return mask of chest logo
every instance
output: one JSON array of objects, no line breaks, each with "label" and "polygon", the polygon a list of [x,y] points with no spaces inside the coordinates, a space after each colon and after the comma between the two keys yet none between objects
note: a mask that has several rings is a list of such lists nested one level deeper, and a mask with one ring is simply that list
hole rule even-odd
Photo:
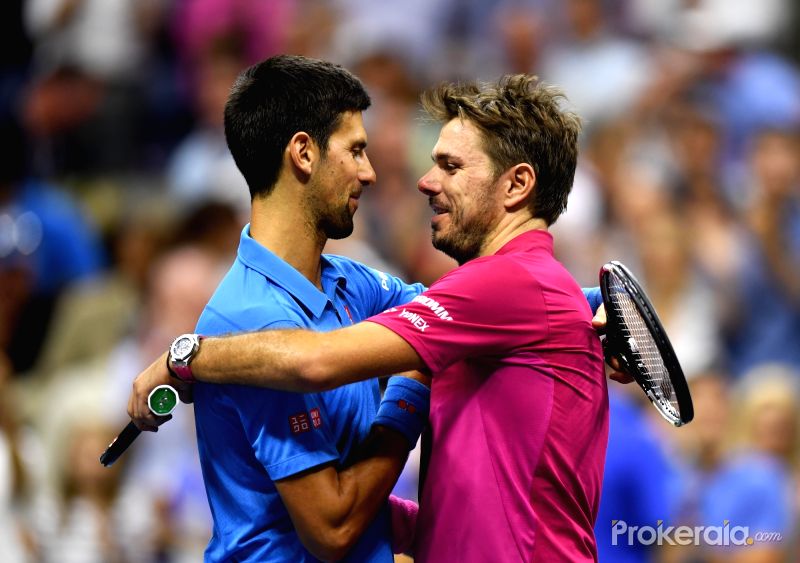
[{"label": "chest logo", "polygon": [[314,408],[307,412],[303,412],[289,416],[289,426],[292,434],[299,434],[307,432],[313,429],[319,429],[323,424],[321,414],[319,408]]}]

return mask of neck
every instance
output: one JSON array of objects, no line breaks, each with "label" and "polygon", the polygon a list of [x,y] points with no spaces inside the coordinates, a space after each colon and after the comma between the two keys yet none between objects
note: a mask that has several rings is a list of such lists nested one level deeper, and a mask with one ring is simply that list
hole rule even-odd
[{"label": "neck", "polygon": [[250,232],[251,237],[297,270],[317,287],[321,289],[321,254],[327,240],[311,223],[303,212],[304,207],[301,202],[286,201],[279,193],[273,193],[266,198],[256,198],[252,205]]},{"label": "neck", "polygon": [[498,224],[486,238],[481,250],[479,256],[488,256],[494,254],[507,243],[523,233],[534,230],[539,230],[548,231],[547,223],[542,219],[527,215],[513,215],[507,216],[502,220]]}]

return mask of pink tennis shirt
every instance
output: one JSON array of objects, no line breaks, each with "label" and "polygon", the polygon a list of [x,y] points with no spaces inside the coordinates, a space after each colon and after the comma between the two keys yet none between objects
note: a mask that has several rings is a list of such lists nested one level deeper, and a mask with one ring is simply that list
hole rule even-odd
[{"label": "pink tennis shirt", "polygon": [[596,561],[597,553],[593,527],[598,510],[608,434],[608,398],[600,342],[591,324],[591,310],[577,283],[553,256],[553,240],[549,232],[534,230],[517,236],[493,255],[475,259],[449,273],[406,306],[391,309],[369,319],[399,334],[416,350],[433,374],[430,419],[433,437],[430,461],[421,497],[416,534],[415,561],[429,562]]}]

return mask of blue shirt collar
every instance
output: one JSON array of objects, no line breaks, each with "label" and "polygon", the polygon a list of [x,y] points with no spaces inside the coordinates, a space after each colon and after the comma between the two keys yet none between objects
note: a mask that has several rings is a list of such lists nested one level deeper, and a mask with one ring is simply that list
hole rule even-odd
[{"label": "blue shirt collar", "polygon": [[347,279],[325,255],[321,255],[321,281],[324,292],[320,292],[318,288],[299,272],[285,261],[277,256],[250,236],[250,225],[246,224],[242,232],[238,252],[238,258],[248,267],[262,274],[272,282],[281,287],[289,293],[317,319],[321,316],[328,301],[333,301],[337,288],[345,288]]}]

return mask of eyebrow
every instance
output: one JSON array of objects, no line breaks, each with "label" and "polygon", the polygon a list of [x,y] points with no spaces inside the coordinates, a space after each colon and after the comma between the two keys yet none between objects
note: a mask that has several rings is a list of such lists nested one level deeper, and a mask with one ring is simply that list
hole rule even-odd
[{"label": "eyebrow", "polygon": [[445,152],[441,152],[437,153],[431,152],[431,158],[433,162],[436,162],[444,160],[451,160],[461,162],[460,158],[450,153]]},{"label": "eyebrow", "polygon": [[356,149],[365,149],[367,146],[367,141],[364,139],[360,139],[355,141],[351,144],[351,148]]}]

